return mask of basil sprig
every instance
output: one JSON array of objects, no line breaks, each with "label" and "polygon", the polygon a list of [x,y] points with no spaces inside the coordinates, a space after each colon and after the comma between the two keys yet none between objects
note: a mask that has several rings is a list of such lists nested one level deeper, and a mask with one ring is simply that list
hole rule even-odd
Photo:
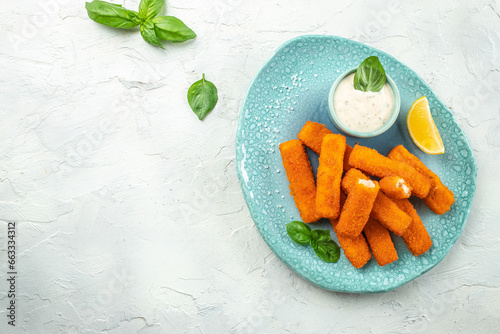
[{"label": "basil sprig", "polygon": [[338,261],[340,256],[340,248],[335,241],[331,240],[330,235],[330,231],[319,229],[311,230],[308,225],[300,221],[294,221],[286,224],[287,233],[294,242],[304,246],[310,244],[317,256],[325,262],[334,263]]},{"label": "basil sprig", "polygon": [[175,43],[183,42],[187,40],[195,38],[196,34],[179,19],[175,17],[171,16],[162,16],[154,18],[153,21],[155,28],[155,32],[158,37]]},{"label": "basil sprig", "polygon": [[152,45],[157,46],[161,48],[163,48],[163,46],[160,41],[160,40],[156,34],[154,24],[150,21],[145,21],[140,27],[140,31],[141,35],[145,41]]},{"label": "basil sprig", "polygon": [[129,29],[135,27],[140,24],[139,13],[129,10],[125,8],[120,5],[114,4],[109,3],[104,1],[95,0],[90,3],[87,2],[85,6],[87,10],[89,18],[90,18],[96,22],[115,28]]},{"label": "basil sprig", "polygon": [[141,18],[141,19],[146,20],[155,18],[160,12],[164,5],[164,0],[142,0],[139,5],[139,14]]},{"label": "basil sprig", "polygon": [[293,221],[293,222],[286,224],[287,233],[293,241],[299,244],[304,246],[309,244],[311,240],[311,231],[309,227],[305,223],[298,221]]},{"label": "basil sprig", "polygon": [[89,17],[96,22],[105,25],[116,28],[129,29],[139,25],[141,34],[144,40],[150,44],[159,47],[164,48],[161,42],[162,39],[176,43],[183,42],[195,38],[196,34],[179,19],[172,16],[158,16],[164,5],[164,0],[141,0],[138,12],[126,9],[120,5],[113,4],[99,0],[94,0],[91,2],[87,2],[85,6]]},{"label": "basil sprig", "polygon": [[376,92],[380,91],[386,83],[386,74],[384,69],[377,56],[372,56],[365,59],[358,67],[355,74],[354,79],[354,88],[361,91],[368,92],[366,91]]},{"label": "basil sprig", "polygon": [[192,84],[188,91],[187,96],[188,102],[190,106],[194,113],[198,116],[199,120],[203,120],[214,108],[218,101],[218,92],[216,86],[212,82],[205,80],[205,74],[203,74],[202,79]]}]

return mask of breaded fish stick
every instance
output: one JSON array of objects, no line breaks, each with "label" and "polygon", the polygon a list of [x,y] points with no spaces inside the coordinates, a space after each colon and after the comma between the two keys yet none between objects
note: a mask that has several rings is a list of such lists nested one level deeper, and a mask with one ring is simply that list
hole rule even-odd
[{"label": "breaded fish stick", "polygon": [[297,208],[303,221],[309,223],[317,221],[320,217],[316,210],[316,187],[312,168],[307,154],[300,140],[290,140],[279,145],[279,147],[287,177],[290,184],[289,186]]},{"label": "breaded fish stick", "polygon": [[455,202],[454,195],[441,181],[439,177],[423,164],[418,158],[401,145],[398,145],[389,153],[388,158],[405,163],[411,166],[431,180],[431,185],[429,193],[423,200],[426,205],[434,212],[441,215],[447,212],[454,203]]},{"label": "breaded fish stick", "polygon": [[374,205],[374,209],[371,213],[371,217],[375,219],[398,236],[402,236],[408,228],[412,221],[411,217],[397,206],[393,200],[392,200],[383,193],[379,192],[376,201],[376,205]]},{"label": "breaded fish stick", "polygon": [[341,185],[347,195],[350,191],[353,186],[357,183],[359,179],[366,180],[370,180],[370,178],[362,172],[360,170],[353,168],[351,168],[344,176],[342,180]]},{"label": "breaded fish stick", "polygon": [[408,228],[405,232],[402,237],[405,243],[412,254],[416,256],[420,255],[424,253],[432,246],[432,242],[430,236],[426,230],[424,225],[416,211],[410,202],[406,199],[402,199],[400,200],[395,200],[395,203],[412,218],[412,222]]},{"label": "breaded fish stick", "polygon": [[298,137],[302,142],[305,145],[311,149],[318,154],[320,154],[322,142],[324,138],[327,134],[332,134],[332,132],[323,124],[318,123],[310,121],[307,121],[299,133]]},{"label": "breaded fish stick", "polygon": [[379,190],[378,182],[369,180],[365,180],[359,179],[349,191],[346,202],[342,209],[337,227],[338,233],[351,238],[356,238],[362,231],[364,226],[368,220],[371,211]]},{"label": "breaded fish stick", "polygon": [[380,188],[382,192],[383,192],[389,197],[393,199],[406,199],[410,197],[412,188],[401,178],[396,176],[390,176],[382,178],[379,182]]},{"label": "breaded fish stick", "polygon": [[384,266],[397,260],[398,256],[389,232],[387,229],[380,224],[374,219],[370,218],[366,224],[363,230],[371,250],[379,266]]},{"label": "breaded fish stick", "polygon": [[346,257],[351,263],[355,268],[360,268],[364,266],[371,258],[371,254],[366,240],[363,234],[359,234],[357,238],[352,238],[346,237],[339,233],[338,233],[336,228],[339,220],[333,219],[329,219],[337,236],[340,246],[343,250]]},{"label": "breaded fish stick", "polygon": [[412,188],[412,193],[421,198],[426,198],[430,188],[430,183],[429,179],[407,164],[388,158],[382,155],[375,150],[367,147],[356,144],[354,147],[349,159],[349,165],[375,176],[382,178],[388,176],[397,176],[403,178]]},{"label": "breaded fish stick", "polygon": [[316,206],[317,211],[322,217],[336,219],[340,213],[340,200],[341,186],[340,186],[343,170],[343,160],[346,144],[346,137],[336,134],[329,134],[324,137],[321,148],[321,153],[319,159],[319,165],[317,173],[317,183]]},{"label": "breaded fish stick", "polygon": [[[321,148],[322,142],[325,136],[333,133],[323,124],[309,121],[308,120],[299,133],[298,137],[304,145],[308,147],[318,154],[322,153],[321,152]],[[348,171],[350,167],[348,163],[349,155],[352,150],[352,146],[346,145],[346,150],[344,156],[344,171]]]},{"label": "breaded fish stick", "polygon": [[353,149],[350,145],[346,145],[346,151],[345,149],[344,159],[343,168],[345,172],[349,171],[351,168],[351,166],[349,164],[349,158],[351,153]]},{"label": "breaded fish stick", "polygon": [[[375,200],[370,216],[376,219],[384,226],[401,237],[411,223],[411,217],[402,210],[389,198],[383,193],[379,191]],[[369,180],[367,176],[357,169],[351,168],[344,177],[342,181],[342,187],[346,193],[349,193],[354,184],[360,179]]]}]

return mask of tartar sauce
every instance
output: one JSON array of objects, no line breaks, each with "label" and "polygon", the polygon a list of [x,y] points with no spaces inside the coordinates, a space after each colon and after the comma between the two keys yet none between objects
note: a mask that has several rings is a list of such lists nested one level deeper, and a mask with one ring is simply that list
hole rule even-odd
[{"label": "tartar sauce", "polygon": [[344,78],[338,85],[334,94],[334,108],[338,118],[345,126],[355,131],[362,132],[369,132],[374,131],[382,127],[388,120],[392,114],[395,105],[394,96],[390,85],[386,82],[383,88],[378,92],[365,92],[354,89],[354,72]]}]

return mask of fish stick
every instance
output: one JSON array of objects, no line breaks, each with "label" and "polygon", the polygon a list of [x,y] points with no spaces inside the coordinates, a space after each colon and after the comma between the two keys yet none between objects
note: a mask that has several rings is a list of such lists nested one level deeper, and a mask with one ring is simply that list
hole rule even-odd
[{"label": "fish stick", "polygon": [[[322,142],[325,136],[332,133],[324,124],[316,123],[318,122],[307,121],[299,133],[298,137],[302,142],[306,146],[313,150],[315,153],[320,154]],[[344,156],[344,172],[350,169],[348,162],[349,156],[353,148],[347,144]]]},{"label": "fish stick", "polygon": [[403,179],[396,176],[389,176],[383,178],[379,181],[380,189],[383,192],[389,197],[393,199],[406,199],[410,197],[412,188]]},{"label": "fish stick", "polygon": [[301,140],[303,144],[310,148],[318,154],[320,154],[322,142],[324,138],[327,134],[333,134],[324,124],[316,123],[318,122],[307,121],[299,133],[297,137]]},{"label": "fish stick", "polygon": [[375,150],[367,147],[356,144],[354,147],[349,159],[349,165],[375,176],[381,178],[388,176],[397,176],[403,178],[412,188],[412,194],[424,199],[429,191],[431,185],[429,179],[407,164],[391,159],[382,155]]},{"label": "fish stick", "polygon": [[345,174],[342,180],[341,185],[345,192],[348,194],[353,186],[357,183],[359,179],[366,180],[370,180],[370,178],[362,172],[356,168],[352,168]]},{"label": "fish stick", "polygon": [[344,161],[343,166],[344,172],[350,171],[351,167],[349,164],[349,158],[351,153],[353,149],[350,145],[346,144],[346,149],[344,155]]},{"label": "fish stick", "polygon": [[370,218],[366,224],[363,230],[371,250],[379,266],[384,266],[397,260],[398,260],[398,256],[389,232],[387,229],[380,224],[374,219]]},{"label": "fish stick", "polygon": [[369,180],[365,180],[359,179],[350,190],[340,215],[339,222],[337,226],[338,233],[351,238],[356,238],[362,231],[364,226],[368,220],[371,211],[379,190],[378,182]]},{"label": "fish stick", "polygon": [[432,241],[426,229],[417,212],[412,205],[407,199],[403,199],[399,200],[395,200],[395,203],[405,212],[412,217],[412,222],[408,228],[402,236],[403,240],[412,254],[416,256],[420,255],[424,253],[429,250],[432,245]]},{"label": "fish stick", "polygon": [[411,217],[397,206],[393,200],[386,196],[383,192],[379,192],[376,200],[376,204],[373,209],[370,216],[375,219],[398,236],[402,236],[410,225],[412,221]]},{"label": "fish stick", "polygon": [[317,221],[320,217],[316,210],[316,187],[312,168],[307,154],[300,140],[290,140],[279,145],[283,163],[289,183],[290,190],[298,210],[302,219],[305,223],[309,223]]},{"label": "fish stick", "polygon": [[[356,238],[348,238],[337,232],[336,228],[338,223],[338,219],[329,219],[337,236],[340,246],[343,250],[346,257],[351,263],[354,267],[358,269],[362,267],[370,260],[372,256],[367,243],[366,239],[362,233]],[[341,192],[340,199],[340,207],[343,208],[346,200],[346,194],[343,192]]]},{"label": "fish stick", "polygon": [[392,149],[388,156],[391,159],[405,163],[413,167],[419,172],[429,178],[431,182],[430,190],[427,196],[423,200],[426,205],[435,213],[441,215],[447,212],[455,202],[454,194],[442,183],[439,177],[422,163],[420,159],[411,153],[401,145],[399,145]]},{"label": "fish stick", "polygon": [[[389,198],[382,192],[378,192],[370,216],[376,219],[384,226],[396,234],[402,236],[411,223],[411,217],[401,209]],[[354,184],[360,179],[369,180],[368,176],[367,176],[357,169],[351,168],[345,175],[341,183],[342,187],[346,193],[349,193]]]},{"label": "fish stick", "polygon": [[360,268],[364,266],[371,258],[371,253],[368,246],[367,242],[363,234],[359,234],[356,238],[352,238],[346,237],[341,234],[337,232],[338,219],[329,219],[337,236],[340,246],[343,250],[346,257],[351,263],[355,268]]},{"label": "fish stick", "polygon": [[341,189],[340,185],[343,171],[343,160],[346,143],[346,137],[336,134],[328,134],[323,139],[317,174],[317,183],[316,206],[317,211],[322,217],[334,219],[338,217],[340,213],[340,197]]}]

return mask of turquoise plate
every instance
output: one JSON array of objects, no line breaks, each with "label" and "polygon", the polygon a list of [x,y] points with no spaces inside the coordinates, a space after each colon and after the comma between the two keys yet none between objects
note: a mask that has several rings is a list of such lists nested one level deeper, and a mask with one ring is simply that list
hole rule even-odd
[{"label": "turquoise plate", "polygon": [[[263,66],[250,85],[241,110],[236,141],[237,170],[244,196],[252,217],[262,237],[276,255],[299,275],[322,288],[335,291],[358,293],[382,292],[392,290],[418,277],[438,264],[452,247],[465,227],[475,192],[476,164],[467,138],[450,111],[415,72],[388,54],[360,43],[334,36],[316,36],[312,35],[295,38],[283,44]],[[311,247],[301,246],[293,242],[287,234],[285,224],[294,220],[301,220],[289,191],[289,185],[283,167],[278,147],[280,143],[295,138],[306,121],[310,120],[324,124],[335,133],[339,132],[330,121],[328,111],[328,92],[335,79],[345,70],[356,66],[367,57],[373,55],[378,56],[386,71],[399,87],[401,98],[401,114],[393,127],[380,136],[367,139],[348,137],[347,141],[352,147],[356,142],[376,149],[385,156],[395,145],[402,144],[419,158],[440,177],[444,184],[454,192],[456,201],[449,212],[441,216],[434,214],[419,200],[413,202],[433,240],[433,247],[419,258],[412,255],[400,237],[392,236],[400,259],[393,263],[380,268],[373,257],[362,269],[355,269],[343,254],[337,263],[325,263],[317,257]],[[442,137],[446,150],[445,154],[435,156],[423,154],[411,140],[406,129],[405,117],[412,103],[422,96],[427,96],[433,116]],[[337,240],[330,224],[325,220],[311,225],[312,228],[331,229],[332,239]],[[314,152],[308,151],[315,173],[318,163],[318,157]]]}]

